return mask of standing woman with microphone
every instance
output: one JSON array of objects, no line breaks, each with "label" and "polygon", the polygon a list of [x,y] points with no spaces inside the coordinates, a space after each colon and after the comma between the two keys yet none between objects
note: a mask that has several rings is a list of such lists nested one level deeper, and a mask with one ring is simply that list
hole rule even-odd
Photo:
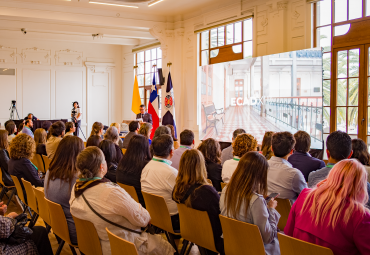
[{"label": "standing woman with microphone", "polygon": [[76,101],[74,102],[73,103],[73,108],[71,112],[72,122],[76,123],[75,124],[75,130],[74,135],[78,137],[79,135],[79,127],[81,126],[81,122],[82,116],[81,109],[77,101]]}]

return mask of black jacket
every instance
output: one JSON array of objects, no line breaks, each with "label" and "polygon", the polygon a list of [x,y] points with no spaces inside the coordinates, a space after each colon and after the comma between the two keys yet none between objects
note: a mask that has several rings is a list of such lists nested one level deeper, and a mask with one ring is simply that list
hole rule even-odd
[{"label": "black jacket", "polygon": [[115,183],[116,183],[116,178],[117,164],[113,162],[108,165],[108,167],[107,172],[105,176],[106,178]]},{"label": "black jacket", "polygon": [[140,113],[136,115],[137,120],[138,119],[142,118],[143,120],[143,122],[147,122],[153,124],[152,117],[152,115],[148,113],[145,113],[143,114]]},{"label": "black jacket", "polygon": [[47,156],[46,147],[46,145],[44,144],[38,144],[36,148],[36,154],[39,154]]},{"label": "black jacket", "polygon": [[212,184],[217,191],[220,192],[222,191],[221,186],[222,178],[221,176],[222,168],[221,164],[218,164],[210,161],[206,161],[207,178],[211,180],[212,182]]},{"label": "black jacket", "polygon": [[14,183],[9,174],[8,169],[9,155],[7,150],[3,149],[1,149],[0,152],[0,166],[2,173],[2,179],[5,185],[8,186],[14,186]]}]

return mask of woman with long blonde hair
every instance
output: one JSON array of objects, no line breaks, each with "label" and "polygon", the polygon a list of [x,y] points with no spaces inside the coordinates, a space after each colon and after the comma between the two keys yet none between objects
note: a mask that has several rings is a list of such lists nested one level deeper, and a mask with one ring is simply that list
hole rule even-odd
[{"label": "woman with long blonde hair", "polygon": [[[221,238],[222,230],[219,218],[220,211],[219,204],[220,197],[214,187],[208,184],[206,177],[207,175],[204,158],[201,152],[195,149],[191,149],[184,152],[180,160],[178,175],[176,181],[173,192],[173,200],[177,203],[181,203],[194,209],[207,212],[212,226],[215,244],[217,250],[220,254],[224,254],[224,250],[223,239]],[[217,254],[217,253],[207,250],[207,254]],[[203,249],[205,248],[199,247]]]},{"label": "woman with long blonde hair", "polygon": [[47,156],[46,147],[45,145],[47,140],[47,135],[46,131],[42,128],[37,128],[34,134],[35,145],[36,147],[36,154],[39,154]]},{"label": "woman with long blonde hair", "polygon": [[367,191],[367,172],[361,163],[353,159],[346,159],[335,164],[326,179],[318,183],[316,188],[312,189],[304,189],[294,204],[292,208],[284,231],[287,235],[312,243],[330,248],[335,255],[366,254],[370,254],[370,210],[364,206],[369,199]]},{"label": "woman with long blonde hair", "polygon": [[271,148],[272,142],[272,137],[274,133],[273,131],[266,131],[264,135],[261,147],[262,147],[261,150],[263,156],[268,160],[273,156],[273,152]]}]

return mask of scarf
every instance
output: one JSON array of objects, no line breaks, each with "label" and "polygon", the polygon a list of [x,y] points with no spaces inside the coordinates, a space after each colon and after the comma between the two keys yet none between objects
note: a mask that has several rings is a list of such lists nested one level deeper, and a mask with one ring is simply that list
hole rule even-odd
[{"label": "scarf", "polygon": [[74,190],[76,198],[80,196],[85,191],[90,188],[102,183],[112,182],[108,179],[106,178],[90,178],[88,179],[77,179],[76,182]]}]

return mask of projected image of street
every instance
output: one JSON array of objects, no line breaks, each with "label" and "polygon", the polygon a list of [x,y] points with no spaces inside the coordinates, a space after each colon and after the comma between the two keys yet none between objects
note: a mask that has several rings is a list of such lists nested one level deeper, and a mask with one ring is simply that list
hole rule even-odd
[{"label": "projected image of street", "polygon": [[311,134],[311,149],[323,149],[322,135],[324,127],[328,129],[328,116],[323,116],[322,55],[321,50],[315,49],[309,49],[235,61],[202,66],[198,68],[198,118],[200,141],[211,137],[219,141],[232,142],[232,134],[235,129],[242,128],[255,137],[261,145],[265,131],[287,131],[294,133],[299,130],[303,130]]}]

